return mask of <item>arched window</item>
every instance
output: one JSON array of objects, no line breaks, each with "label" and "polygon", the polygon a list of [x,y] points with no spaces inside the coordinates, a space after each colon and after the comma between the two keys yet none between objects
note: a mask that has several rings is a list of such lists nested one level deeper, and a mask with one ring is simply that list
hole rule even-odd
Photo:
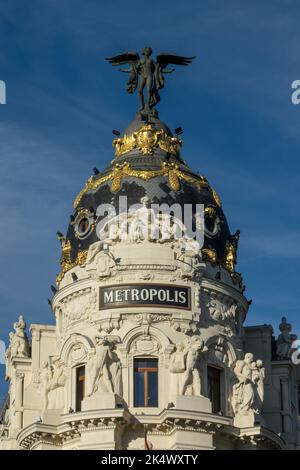
[{"label": "arched window", "polygon": [[135,358],[134,361],[134,407],[158,407],[158,359],[154,358]]},{"label": "arched window", "polygon": [[222,371],[218,368],[211,366],[207,366],[207,388],[208,396],[211,401],[212,405],[212,413],[218,413],[222,411],[221,404],[221,377]]},{"label": "arched window", "polygon": [[76,412],[81,411],[81,403],[85,396],[85,366],[81,366],[77,368],[76,369]]}]

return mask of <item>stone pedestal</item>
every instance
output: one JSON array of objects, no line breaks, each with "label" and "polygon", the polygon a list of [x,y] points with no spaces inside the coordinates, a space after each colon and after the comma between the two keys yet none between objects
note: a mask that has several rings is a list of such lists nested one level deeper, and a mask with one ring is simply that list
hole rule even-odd
[{"label": "stone pedestal", "polygon": [[42,416],[42,422],[43,424],[52,425],[56,426],[61,423],[61,416],[63,413],[63,409],[57,409],[55,410],[48,410],[43,412],[41,418]]},{"label": "stone pedestal", "polygon": [[125,408],[124,400],[116,394],[109,392],[97,392],[89,397],[85,397],[82,403],[82,411],[97,410],[103,410],[119,408]]},{"label": "stone pedestal", "polygon": [[190,422],[189,426],[181,425],[175,426],[173,431],[170,436],[168,444],[168,448],[174,450],[214,450],[213,439],[213,434],[204,428],[198,427],[193,428],[195,417],[199,413],[206,413],[210,414],[212,411],[211,402],[207,397],[201,396],[177,396],[175,400],[175,409],[179,412],[184,410],[186,417]]},{"label": "stone pedestal", "polygon": [[250,411],[246,414],[242,414],[240,413],[236,415],[235,415],[233,424],[234,424],[235,427],[240,428],[244,428],[253,427],[254,425],[254,413]]},{"label": "stone pedestal", "polygon": [[203,431],[197,431],[180,429],[176,429],[173,433],[169,441],[169,450],[215,450],[213,443],[213,434]]},{"label": "stone pedestal", "polygon": [[175,408],[184,410],[210,413],[212,412],[212,408],[210,400],[208,398],[201,395],[202,396],[177,396],[175,400]]},{"label": "stone pedestal", "polygon": [[234,417],[234,421],[233,423],[235,427],[242,428],[247,428],[255,426],[265,426],[265,421],[261,415],[254,413],[254,411],[250,409],[247,413],[241,414],[243,413],[239,413]]}]

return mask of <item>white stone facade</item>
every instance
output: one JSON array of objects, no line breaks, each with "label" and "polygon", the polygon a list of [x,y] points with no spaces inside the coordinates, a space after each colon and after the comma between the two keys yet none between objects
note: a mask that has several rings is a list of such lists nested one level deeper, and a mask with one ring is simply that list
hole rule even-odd
[{"label": "white stone facade", "polygon": [[[232,281],[228,271],[205,263],[195,251],[183,251],[176,242],[135,241],[113,241],[104,249],[100,242],[91,245],[86,262],[67,271],[52,302],[56,326],[34,324],[30,326],[31,342],[24,335],[24,324],[16,325],[7,354],[7,379],[10,383],[9,398],[0,429],[0,449],[157,449],[242,449],[255,448],[278,449],[300,449],[298,396],[300,376],[298,368],[289,359],[272,361],[272,330],[271,326],[243,327],[249,303]],[[164,305],[137,305],[104,309],[99,307],[99,290],[105,286],[127,286],[131,284],[149,287],[156,285],[187,287],[190,291],[190,309],[182,309]],[[158,359],[158,407],[136,407],[134,401],[134,361],[138,359]],[[220,410],[214,413],[209,395],[208,367],[218,370],[220,381]],[[78,367],[85,367],[85,396],[78,411]],[[12,348],[18,339],[20,349]]]}]

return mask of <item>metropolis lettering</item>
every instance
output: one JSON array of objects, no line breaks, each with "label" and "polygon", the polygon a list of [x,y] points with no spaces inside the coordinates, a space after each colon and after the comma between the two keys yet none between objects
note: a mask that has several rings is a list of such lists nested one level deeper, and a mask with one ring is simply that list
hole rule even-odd
[{"label": "metropolis lettering", "polygon": [[172,285],[174,286],[153,284],[149,285],[141,284],[127,285],[116,285],[104,287],[100,287],[99,304],[100,309],[127,307],[137,305],[167,307],[171,306],[175,308],[179,308],[187,310],[191,310],[191,301],[190,288],[188,287]]}]

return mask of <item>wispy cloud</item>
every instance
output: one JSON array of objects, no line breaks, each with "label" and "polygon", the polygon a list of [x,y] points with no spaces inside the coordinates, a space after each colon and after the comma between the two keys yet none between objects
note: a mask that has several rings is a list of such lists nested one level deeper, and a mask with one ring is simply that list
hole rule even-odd
[{"label": "wispy cloud", "polygon": [[279,233],[275,234],[271,232],[268,234],[262,234],[250,235],[245,233],[243,243],[248,253],[254,252],[256,257],[270,257],[273,259],[279,259],[294,260],[300,257],[300,231],[292,233],[288,232],[289,233]]}]

